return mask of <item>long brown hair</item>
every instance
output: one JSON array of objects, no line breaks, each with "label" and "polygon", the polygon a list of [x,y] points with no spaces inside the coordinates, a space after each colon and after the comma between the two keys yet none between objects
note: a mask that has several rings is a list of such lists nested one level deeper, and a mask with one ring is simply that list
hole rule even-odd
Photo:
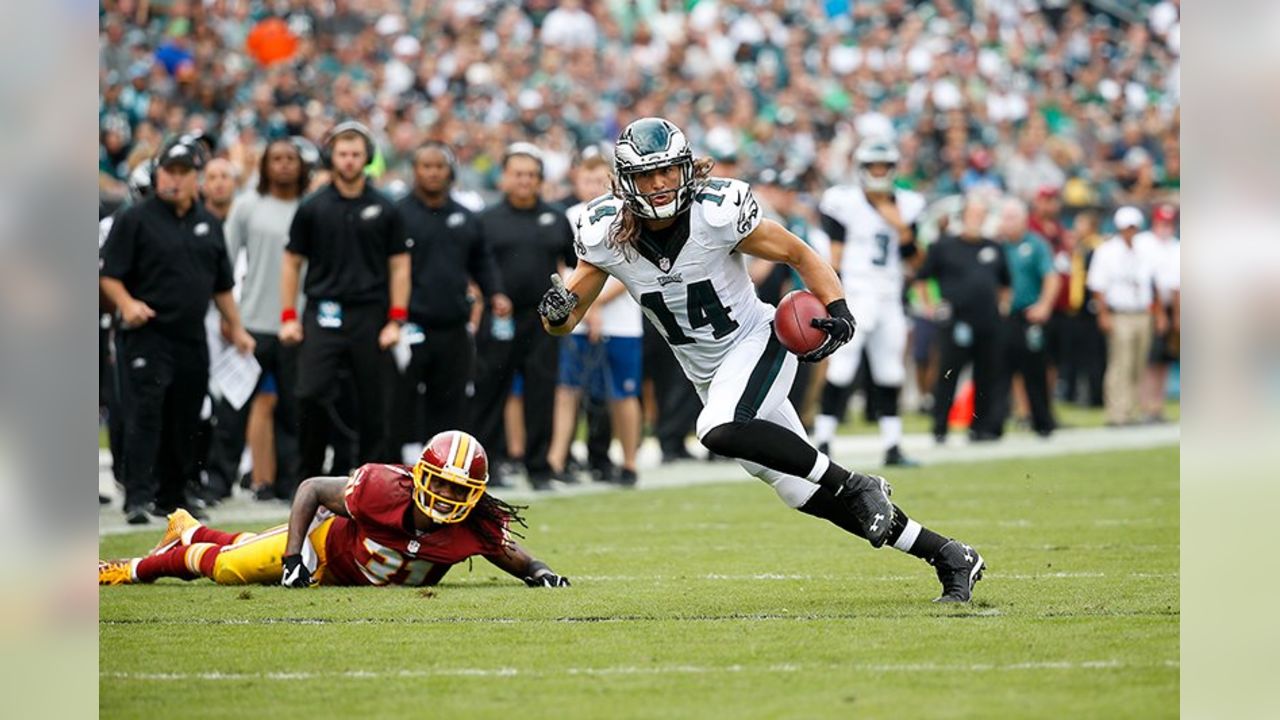
[{"label": "long brown hair", "polygon": [[310,183],[312,167],[304,158],[301,149],[291,138],[278,138],[268,143],[262,154],[259,162],[257,192],[259,196],[265,197],[269,194],[270,184],[267,173],[269,153],[272,147],[278,144],[287,144],[297,156],[300,167],[294,198],[301,198],[305,195]]},{"label": "long brown hair", "polygon": [[[642,218],[633,211],[628,202],[624,200],[619,219],[612,226],[606,241],[606,247],[612,250],[620,251],[629,263],[636,255],[635,244],[639,238],[642,227]],[[696,196],[710,176],[716,162],[708,156],[693,160],[693,176],[690,192]],[[614,197],[624,198],[623,189],[620,181],[616,175],[612,182]]]}]

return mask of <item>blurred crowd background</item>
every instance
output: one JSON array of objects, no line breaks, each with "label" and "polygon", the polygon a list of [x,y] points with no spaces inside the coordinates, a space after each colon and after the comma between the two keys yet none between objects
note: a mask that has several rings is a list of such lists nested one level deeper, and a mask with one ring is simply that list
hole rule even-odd
[{"label": "blurred crowd background", "polygon": [[[367,171],[377,188],[396,199],[412,191],[414,152],[427,140],[449,145],[458,159],[453,193],[471,207],[493,206],[502,196],[502,157],[512,142],[533,142],[543,157],[542,198],[565,207],[574,204],[573,169],[588,148],[609,149],[623,126],[639,116],[665,116],[686,131],[696,153],[717,160],[716,174],[752,181],[768,209],[818,228],[817,203],[824,189],[855,180],[854,150],[865,137],[890,136],[901,152],[896,185],[922,193],[929,204],[917,227],[923,245],[957,231],[966,201],[980,195],[989,212],[986,235],[996,236],[1002,200],[1018,197],[1030,206],[1029,227],[1049,245],[1064,291],[1055,311],[1085,321],[1066,334],[1090,357],[1052,356],[1051,390],[1058,401],[1102,406],[1106,345],[1083,285],[1093,251],[1116,232],[1117,207],[1136,207],[1145,230],[1155,217],[1176,237],[1180,186],[1179,1],[1047,0],[746,0],[524,0],[206,0],[106,0],[100,4],[99,151],[100,214],[106,216],[127,200],[129,174],[176,134],[200,132],[227,163],[231,193],[254,189],[262,153],[272,139],[301,136],[318,147],[335,123],[356,119],[374,131],[377,152]],[[929,410],[938,359],[912,345],[916,374],[909,374],[905,409]],[[1027,422],[1025,401],[1014,406],[1014,422]],[[1176,392],[1178,373],[1155,393]],[[328,181],[327,172],[312,174],[313,189]],[[935,320],[917,311],[916,328]]]},{"label": "blurred crowd background", "polygon": [[502,149],[515,140],[534,140],[547,156],[547,197],[568,195],[568,171],[575,153],[592,143],[611,143],[629,118],[663,115],[685,130],[697,151],[726,161],[747,178],[765,169],[795,171],[814,191],[848,176],[852,151],[860,135],[893,131],[903,151],[902,182],[935,198],[990,182],[1028,199],[1043,185],[1059,187],[1067,209],[1153,203],[1176,197],[1179,185],[1179,2],[1046,0],[755,0],[731,3],[714,0],[463,0],[443,2],[388,0],[105,0],[100,25],[100,168],[104,196],[122,197],[128,167],[155,151],[164,135],[203,129],[248,180],[267,140],[297,134],[317,142],[337,120],[358,119],[378,133],[380,154],[371,172],[393,194],[407,191],[410,152],[427,138],[453,145],[462,167],[459,186],[493,197]]}]

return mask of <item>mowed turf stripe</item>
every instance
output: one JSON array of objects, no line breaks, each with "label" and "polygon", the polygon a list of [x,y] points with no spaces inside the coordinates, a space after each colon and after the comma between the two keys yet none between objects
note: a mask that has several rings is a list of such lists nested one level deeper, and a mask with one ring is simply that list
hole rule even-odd
[{"label": "mowed turf stripe", "polygon": [[[102,626],[240,626],[266,625],[425,625],[448,624],[607,623],[688,622],[761,622],[784,621],[818,622],[829,621],[918,619],[919,613],[849,613],[815,614],[811,613],[783,614],[762,613],[751,614],[652,616],[635,615],[585,616],[550,618],[477,617],[367,618],[270,618],[248,619],[229,618],[143,619],[116,619],[99,621]],[[1052,610],[1036,613],[1009,615],[996,608],[973,605],[950,610],[947,606],[939,606],[938,618],[1117,618],[1178,616],[1180,611],[1173,609],[1109,611],[1062,611]]]},{"label": "mowed turf stripe", "polygon": [[998,672],[1039,671],[1179,669],[1179,660],[1167,660],[1149,663],[1137,663],[1109,660],[1063,661],[1035,661],[1006,664],[975,663],[971,664],[891,663],[836,665],[779,664],[752,666],[738,665],[716,666],[675,665],[646,667],[632,666],[602,667],[597,668],[525,669],[509,667],[491,668],[443,668],[426,670],[313,672],[268,672],[258,673],[212,672],[189,673],[171,672],[152,673],[100,671],[100,678],[106,679],[161,682],[182,681],[287,681],[333,679],[389,679],[445,677],[532,677],[746,673],[784,673],[837,671],[872,672]]}]

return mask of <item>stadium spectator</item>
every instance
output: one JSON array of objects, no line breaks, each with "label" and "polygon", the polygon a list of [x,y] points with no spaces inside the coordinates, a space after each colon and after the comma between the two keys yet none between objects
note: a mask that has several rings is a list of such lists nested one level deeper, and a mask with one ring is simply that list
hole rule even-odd
[{"label": "stadium spectator", "polygon": [[200,194],[204,207],[220,221],[225,223],[228,216],[239,185],[238,169],[226,159],[215,157],[209,161],[203,172]]},{"label": "stadium spectator", "polygon": [[1176,233],[1175,223],[1177,212],[1172,205],[1160,205],[1152,214],[1152,228],[1145,240],[1153,245],[1157,263],[1155,282],[1158,311],[1168,318],[1164,332],[1156,335],[1153,339],[1151,356],[1145,376],[1142,403],[1146,421],[1159,423],[1165,421],[1164,407],[1170,366],[1180,360],[1180,243]]},{"label": "stadium spectator", "polygon": [[[998,236],[1003,246],[1011,280],[1011,309],[1005,321],[1005,347],[1002,365],[1004,376],[999,383],[1003,392],[999,410],[1002,424],[1012,408],[1019,421],[1029,417],[1032,430],[1042,437],[1047,437],[1054,431],[1055,423],[1051,409],[1047,361],[1047,324],[1057,297],[1060,278],[1054,273],[1050,247],[1042,238],[1028,230],[1026,204],[1018,198],[1005,199],[1000,211]],[[1015,376],[1021,381],[1020,385],[1013,381]]]},{"label": "stadium spectator", "polygon": [[130,207],[117,218],[103,247],[100,268],[100,289],[119,311],[124,335],[121,361],[129,377],[125,450],[125,513],[129,524],[147,524],[149,513],[162,515],[189,504],[185,486],[196,478],[197,467],[192,444],[208,382],[209,362],[204,316],[211,299],[225,321],[226,334],[240,352],[252,352],[255,342],[242,325],[231,290],[234,285],[220,222],[198,203],[198,175],[205,163],[204,149],[185,137],[168,142],[155,161],[154,196]]},{"label": "stadium spectator", "polygon": [[999,411],[1000,388],[1001,318],[1007,312],[1010,276],[1001,247],[982,234],[988,213],[987,200],[976,194],[967,198],[959,234],[942,239],[930,247],[923,263],[916,273],[917,296],[928,298],[924,280],[936,279],[946,310],[939,315],[925,299],[925,311],[946,319],[941,327],[940,369],[934,395],[932,434],[939,443],[945,442],[950,412],[961,370],[971,364],[975,391],[974,413],[969,436],[974,441],[996,440],[1001,434]]},{"label": "stadium spectator", "polygon": [[[211,415],[202,425],[201,440],[197,445],[197,455],[203,459],[204,483],[192,490],[203,496],[204,502],[215,503],[230,495],[232,487],[237,478],[244,443],[246,407],[237,410],[220,393],[210,392]],[[205,209],[223,223],[224,235],[230,237],[226,224],[237,189],[238,172],[234,165],[224,158],[213,157],[204,168],[200,190],[200,199]],[[234,277],[237,254],[228,247]],[[216,322],[216,309],[211,307],[208,313],[211,322]],[[242,295],[236,298],[243,312]]]},{"label": "stadium spectator", "polygon": [[1153,326],[1156,334],[1164,334],[1169,319],[1157,301],[1155,287],[1159,265],[1156,249],[1151,244],[1135,241],[1144,220],[1141,211],[1131,205],[1117,209],[1113,221],[1117,232],[1095,252],[1088,272],[1088,286],[1096,302],[1098,326],[1107,337],[1107,366],[1105,383],[1106,422],[1113,427],[1131,424],[1140,420],[1140,387],[1150,351]]},{"label": "stadium spectator", "polygon": [[[300,204],[292,220],[280,278],[281,325],[279,335],[282,345],[300,345],[296,391],[298,403],[301,477],[321,476],[333,419],[340,416],[337,377],[343,364],[350,367],[358,397],[358,425],[360,457],[374,460],[388,455],[384,442],[384,398],[390,371],[388,350],[399,341],[401,324],[407,320],[410,285],[409,239],[398,209],[368,180],[365,170],[375,154],[375,141],[366,126],[350,121],[334,127],[323,145],[333,175],[330,183]],[[296,301],[304,261],[306,307],[300,321]]]},{"label": "stadium spectator", "polygon": [[533,488],[541,490],[550,489],[551,470],[547,456],[552,432],[555,384],[558,371],[558,341],[543,332],[536,310],[549,276],[575,264],[571,227],[561,211],[541,199],[544,166],[540,149],[528,143],[517,143],[508,147],[502,160],[504,198],[478,216],[482,241],[493,251],[513,313],[507,318],[488,313],[477,334],[478,364],[471,423],[480,442],[490,448],[502,445],[503,411],[516,372],[522,375],[526,443],[523,461]]},{"label": "stadium spectator", "polygon": [[[636,456],[642,434],[640,396],[643,324],[641,309],[619,281],[611,280],[602,291],[595,304],[572,334],[561,342],[560,366],[550,460],[553,473],[562,478],[566,475],[570,444],[577,425],[578,407],[585,397],[588,407],[607,408],[607,419],[592,426],[591,415],[588,411],[589,432],[602,426],[606,429],[602,448],[598,441],[594,452],[589,452],[587,464],[596,478],[633,487],[637,481]],[[582,201],[566,210],[566,217],[579,233],[584,219],[582,215],[590,212],[590,202],[607,195],[612,182],[608,161],[598,152],[585,158],[575,170],[575,195]],[[622,449],[623,463],[615,474],[608,456],[609,428],[618,439]]]},{"label": "stadium spectator", "polygon": [[416,239],[411,250],[413,278],[409,312],[410,360],[394,384],[396,391],[390,404],[392,424],[388,431],[394,449],[417,444],[448,428],[461,426],[465,419],[466,391],[475,374],[474,341],[467,325],[473,313],[469,282],[474,282],[480,292],[475,296],[498,318],[510,318],[513,305],[502,290],[501,277],[492,252],[481,233],[477,215],[450,196],[456,161],[449,147],[431,141],[415,151],[413,192],[397,203],[409,235]]},{"label": "stadium spectator", "polygon": [[[290,498],[298,479],[297,414],[294,392],[297,374],[297,348],[281,344],[279,337],[281,310],[280,281],[290,226],[311,178],[312,166],[304,157],[304,148],[294,139],[282,138],[269,143],[257,169],[257,186],[235,199],[226,228],[228,251],[233,262],[244,253],[245,277],[240,290],[240,302],[244,312],[244,323],[256,341],[255,355],[263,373],[248,407],[246,440],[251,453],[252,465],[250,488],[258,499]],[[297,295],[294,307],[304,307],[303,298]],[[241,452],[230,453],[238,466]]]}]

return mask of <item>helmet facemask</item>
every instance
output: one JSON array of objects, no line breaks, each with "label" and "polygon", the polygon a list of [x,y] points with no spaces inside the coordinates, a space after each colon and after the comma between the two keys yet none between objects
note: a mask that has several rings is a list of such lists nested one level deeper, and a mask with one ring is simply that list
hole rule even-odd
[{"label": "helmet facemask", "polygon": [[[694,166],[692,156],[685,156],[674,162],[666,162],[648,167],[629,168],[618,174],[618,181],[621,188],[621,193],[628,206],[639,216],[648,219],[668,219],[674,217],[690,207],[695,191]],[[647,193],[641,192],[635,182],[636,177],[649,171],[677,165],[680,170],[679,184],[675,187]],[[672,201],[662,205],[654,205],[652,198],[670,193],[675,195]]]},{"label": "helmet facemask", "polygon": [[870,168],[875,165],[888,163],[873,162],[859,165],[858,173],[860,182],[865,191],[876,193],[888,193],[894,189],[895,171],[894,167],[890,164],[888,172],[881,176],[873,175]]},{"label": "helmet facemask", "polygon": [[[863,141],[855,151],[855,160],[857,164],[859,181],[865,192],[888,193],[893,191],[896,171],[900,156],[898,149],[889,139],[872,137]],[[870,167],[876,165],[887,165],[890,170],[883,176],[877,177],[870,172]]]},{"label": "helmet facemask", "polygon": [[[420,459],[413,467],[412,474],[414,485],[413,499],[419,510],[438,523],[450,524],[464,521],[486,491],[488,476],[478,480],[465,474],[444,469]],[[445,487],[454,491],[443,495]]]}]

